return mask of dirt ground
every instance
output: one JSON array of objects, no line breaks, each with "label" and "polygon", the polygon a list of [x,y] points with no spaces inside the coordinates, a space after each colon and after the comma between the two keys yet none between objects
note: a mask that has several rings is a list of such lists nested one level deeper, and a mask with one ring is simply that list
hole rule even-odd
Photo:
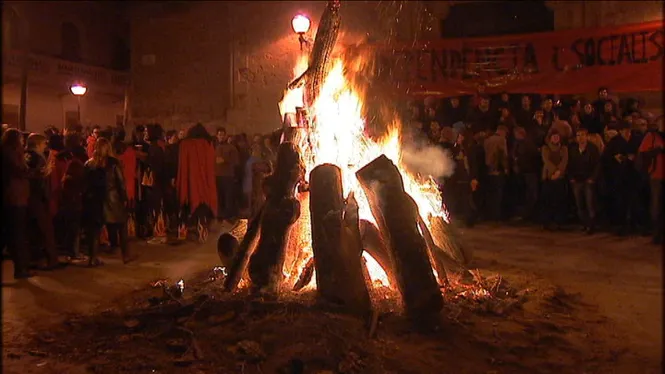
[{"label": "dirt ground", "polygon": [[[549,233],[533,228],[483,226],[461,232],[465,244],[474,250],[473,268],[478,268],[484,282],[469,289],[457,288],[445,290],[446,303],[439,328],[428,332],[414,332],[393,303],[383,300],[374,337],[368,334],[368,320],[340,314],[330,307],[316,304],[313,291],[287,296],[278,303],[252,299],[243,294],[230,295],[220,292],[221,279],[211,279],[211,268],[216,265],[213,243],[184,250],[151,250],[165,258],[159,265],[149,261],[136,266],[144,271],[117,270],[117,288],[92,302],[84,285],[85,292],[58,289],[48,296],[61,301],[51,310],[62,318],[47,317],[22,299],[28,296],[16,289],[9,299],[3,286],[3,373],[462,373],[658,373],[662,371],[662,250],[642,238],[618,238],[603,234],[589,237],[577,232]],[[166,295],[161,287],[152,287],[149,282],[168,277],[171,284],[181,277],[185,279],[185,292],[180,300]],[[51,274],[52,282],[73,277],[79,268]],[[116,273],[112,265],[104,278]],[[189,266],[179,266],[186,257]],[[489,297],[478,292],[488,289]]]}]

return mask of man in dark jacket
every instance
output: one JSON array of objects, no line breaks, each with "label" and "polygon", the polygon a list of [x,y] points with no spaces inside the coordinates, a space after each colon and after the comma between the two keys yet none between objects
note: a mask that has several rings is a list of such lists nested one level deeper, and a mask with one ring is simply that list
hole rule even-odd
[{"label": "man in dark jacket", "polygon": [[569,157],[568,172],[574,196],[577,209],[578,217],[582,223],[586,233],[592,234],[594,230],[596,221],[595,199],[596,185],[600,169],[600,155],[599,151],[595,145],[588,141],[588,130],[582,128],[577,130],[576,139],[576,143],[572,143],[569,147]]},{"label": "man in dark jacket", "polygon": [[46,138],[42,135],[34,133],[28,136],[25,158],[28,168],[33,171],[33,175],[30,179],[30,197],[28,201],[28,208],[29,216],[40,234],[33,237],[39,237],[43,248],[46,259],[46,266],[44,269],[50,270],[63,266],[58,261],[53,223],[48,208],[49,195],[46,180],[47,165],[44,156],[44,152],[46,148]]},{"label": "man in dark jacket", "polygon": [[617,234],[622,235],[626,233],[628,221],[628,212],[630,199],[635,190],[637,178],[634,166],[634,162],[636,150],[632,150],[630,142],[631,132],[629,125],[624,123],[618,125],[619,129],[619,135],[613,137],[606,146],[601,159],[603,172],[608,189],[611,193],[610,222],[615,228]]},{"label": "man in dark jacket", "polygon": [[523,127],[528,131],[533,123],[534,110],[533,110],[531,98],[530,96],[526,94],[522,96],[521,103],[521,107],[516,111],[515,115],[515,119],[518,126]]},{"label": "man in dark jacket", "polygon": [[467,122],[471,127],[474,133],[483,132],[488,132],[493,126],[494,121],[496,118],[493,113],[490,109],[490,100],[488,96],[482,96],[478,105],[472,108],[469,113],[467,117]]},{"label": "man in dark jacket", "polygon": [[532,139],[528,137],[525,128],[518,127],[514,129],[515,142],[511,151],[513,171],[518,181],[518,185],[523,186],[522,196],[524,196],[524,201],[521,202],[522,209],[517,218],[528,219],[534,218],[535,209],[538,198],[540,174],[540,152]]}]

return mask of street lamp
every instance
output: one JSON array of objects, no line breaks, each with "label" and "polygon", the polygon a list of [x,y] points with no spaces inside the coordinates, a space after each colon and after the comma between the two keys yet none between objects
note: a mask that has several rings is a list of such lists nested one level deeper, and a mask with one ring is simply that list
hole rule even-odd
[{"label": "street lamp", "polygon": [[87,87],[84,85],[77,83],[70,85],[70,91],[73,95],[77,97],[77,112],[78,124],[81,125],[81,117],[80,98],[84,95],[85,95],[87,91]]},{"label": "street lamp", "polygon": [[311,24],[309,18],[301,14],[297,14],[292,20],[291,24],[292,24],[293,31],[299,35],[300,49],[303,50],[303,45],[307,43],[307,41],[303,35],[308,32]]}]

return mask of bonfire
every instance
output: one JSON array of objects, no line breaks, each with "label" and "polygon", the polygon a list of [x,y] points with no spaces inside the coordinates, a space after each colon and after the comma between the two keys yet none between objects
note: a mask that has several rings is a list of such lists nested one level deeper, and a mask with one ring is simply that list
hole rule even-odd
[{"label": "bonfire", "polygon": [[346,58],[336,42],[339,29],[339,1],[330,1],[325,10],[309,56],[301,56],[294,69],[294,81],[289,85],[279,106],[283,118],[298,113],[297,123],[285,130],[285,138],[279,148],[275,171],[266,181],[266,202],[259,215],[251,219],[242,238],[235,238],[231,233],[220,236],[218,249],[230,272],[224,286],[229,292],[248,284],[255,291],[264,295],[278,296],[286,292],[315,290],[321,299],[360,314],[372,309],[378,295],[390,295],[401,300],[408,315],[415,320],[426,320],[440,312],[443,304],[441,289],[449,284],[449,276],[455,274],[456,279],[468,273],[465,267],[470,257],[456,241],[437,184],[432,177],[411,173],[402,160],[401,126],[397,116],[387,125],[385,135],[377,139],[366,135],[364,87],[355,83],[357,74],[364,74],[368,59],[360,57]]}]

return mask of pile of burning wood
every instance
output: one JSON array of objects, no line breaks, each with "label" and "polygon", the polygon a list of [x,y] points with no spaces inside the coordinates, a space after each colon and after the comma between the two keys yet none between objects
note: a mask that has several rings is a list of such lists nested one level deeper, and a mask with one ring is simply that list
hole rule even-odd
[{"label": "pile of burning wood", "polygon": [[[224,233],[218,239],[218,248],[223,261],[229,270],[224,286],[227,291],[235,291],[245,275],[254,292],[267,296],[278,296],[284,292],[301,290],[315,277],[317,295],[323,300],[336,305],[349,312],[363,315],[372,309],[371,293],[378,285],[373,282],[362,252],[369,254],[380,266],[388,278],[388,287],[398,290],[408,316],[415,321],[422,322],[430,321],[438,315],[443,305],[441,288],[448,285],[448,274],[454,274],[456,279],[472,276],[464,266],[470,261],[469,254],[458,243],[450,225],[441,217],[430,217],[430,228],[420,216],[415,202],[404,190],[402,178],[396,166],[386,156],[381,156],[360,169],[356,175],[362,186],[377,224],[358,218],[358,206],[352,193],[344,200],[340,167],[330,164],[319,165],[309,174],[309,191],[296,192],[298,183],[302,181],[302,166],[296,147],[287,141],[279,146],[276,172],[268,179],[266,202],[259,216],[250,221],[245,233]],[[306,248],[300,247],[300,236],[309,234],[302,226],[310,225],[313,256],[307,258]],[[310,206],[301,206],[307,200]]]},{"label": "pile of burning wood", "polygon": [[[275,169],[265,182],[265,203],[258,215],[249,221],[246,233],[225,233],[218,240],[218,252],[229,272],[223,287],[228,291],[234,291],[247,282],[253,292],[266,296],[274,296],[303,289],[315,278],[317,295],[320,299],[353,313],[365,315],[373,309],[372,295],[379,286],[372,281],[377,272],[385,272],[387,287],[398,292],[407,314],[414,322],[426,323],[436,320],[443,306],[442,287],[448,286],[448,275],[455,274],[456,279],[473,279],[466,267],[471,257],[458,243],[452,226],[440,215],[423,216],[413,194],[407,193],[401,169],[385,154],[375,153],[358,164],[351,174],[348,163],[340,162],[336,164],[315,161],[305,166],[302,153],[315,154],[303,148],[302,139],[307,139],[313,132],[306,128],[289,128],[283,143],[279,146]],[[305,122],[315,127],[322,125],[321,120],[327,115],[317,101],[324,90],[330,98],[339,97],[323,89],[331,75],[331,58],[340,28],[339,1],[329,1],[321,20],[305,71],[288,86],[291,91],[304,86],[303,103],[314,107],[311,116]],[[356,178],[359,186],[344,198],[344,183],[350,178]],[[360,220],[359,203],[369,206],[373,220]],[[368,266],[366,259],[375,261],[380,269]],[[366,143],[364,139],[357,139],[359,143]]]}]

